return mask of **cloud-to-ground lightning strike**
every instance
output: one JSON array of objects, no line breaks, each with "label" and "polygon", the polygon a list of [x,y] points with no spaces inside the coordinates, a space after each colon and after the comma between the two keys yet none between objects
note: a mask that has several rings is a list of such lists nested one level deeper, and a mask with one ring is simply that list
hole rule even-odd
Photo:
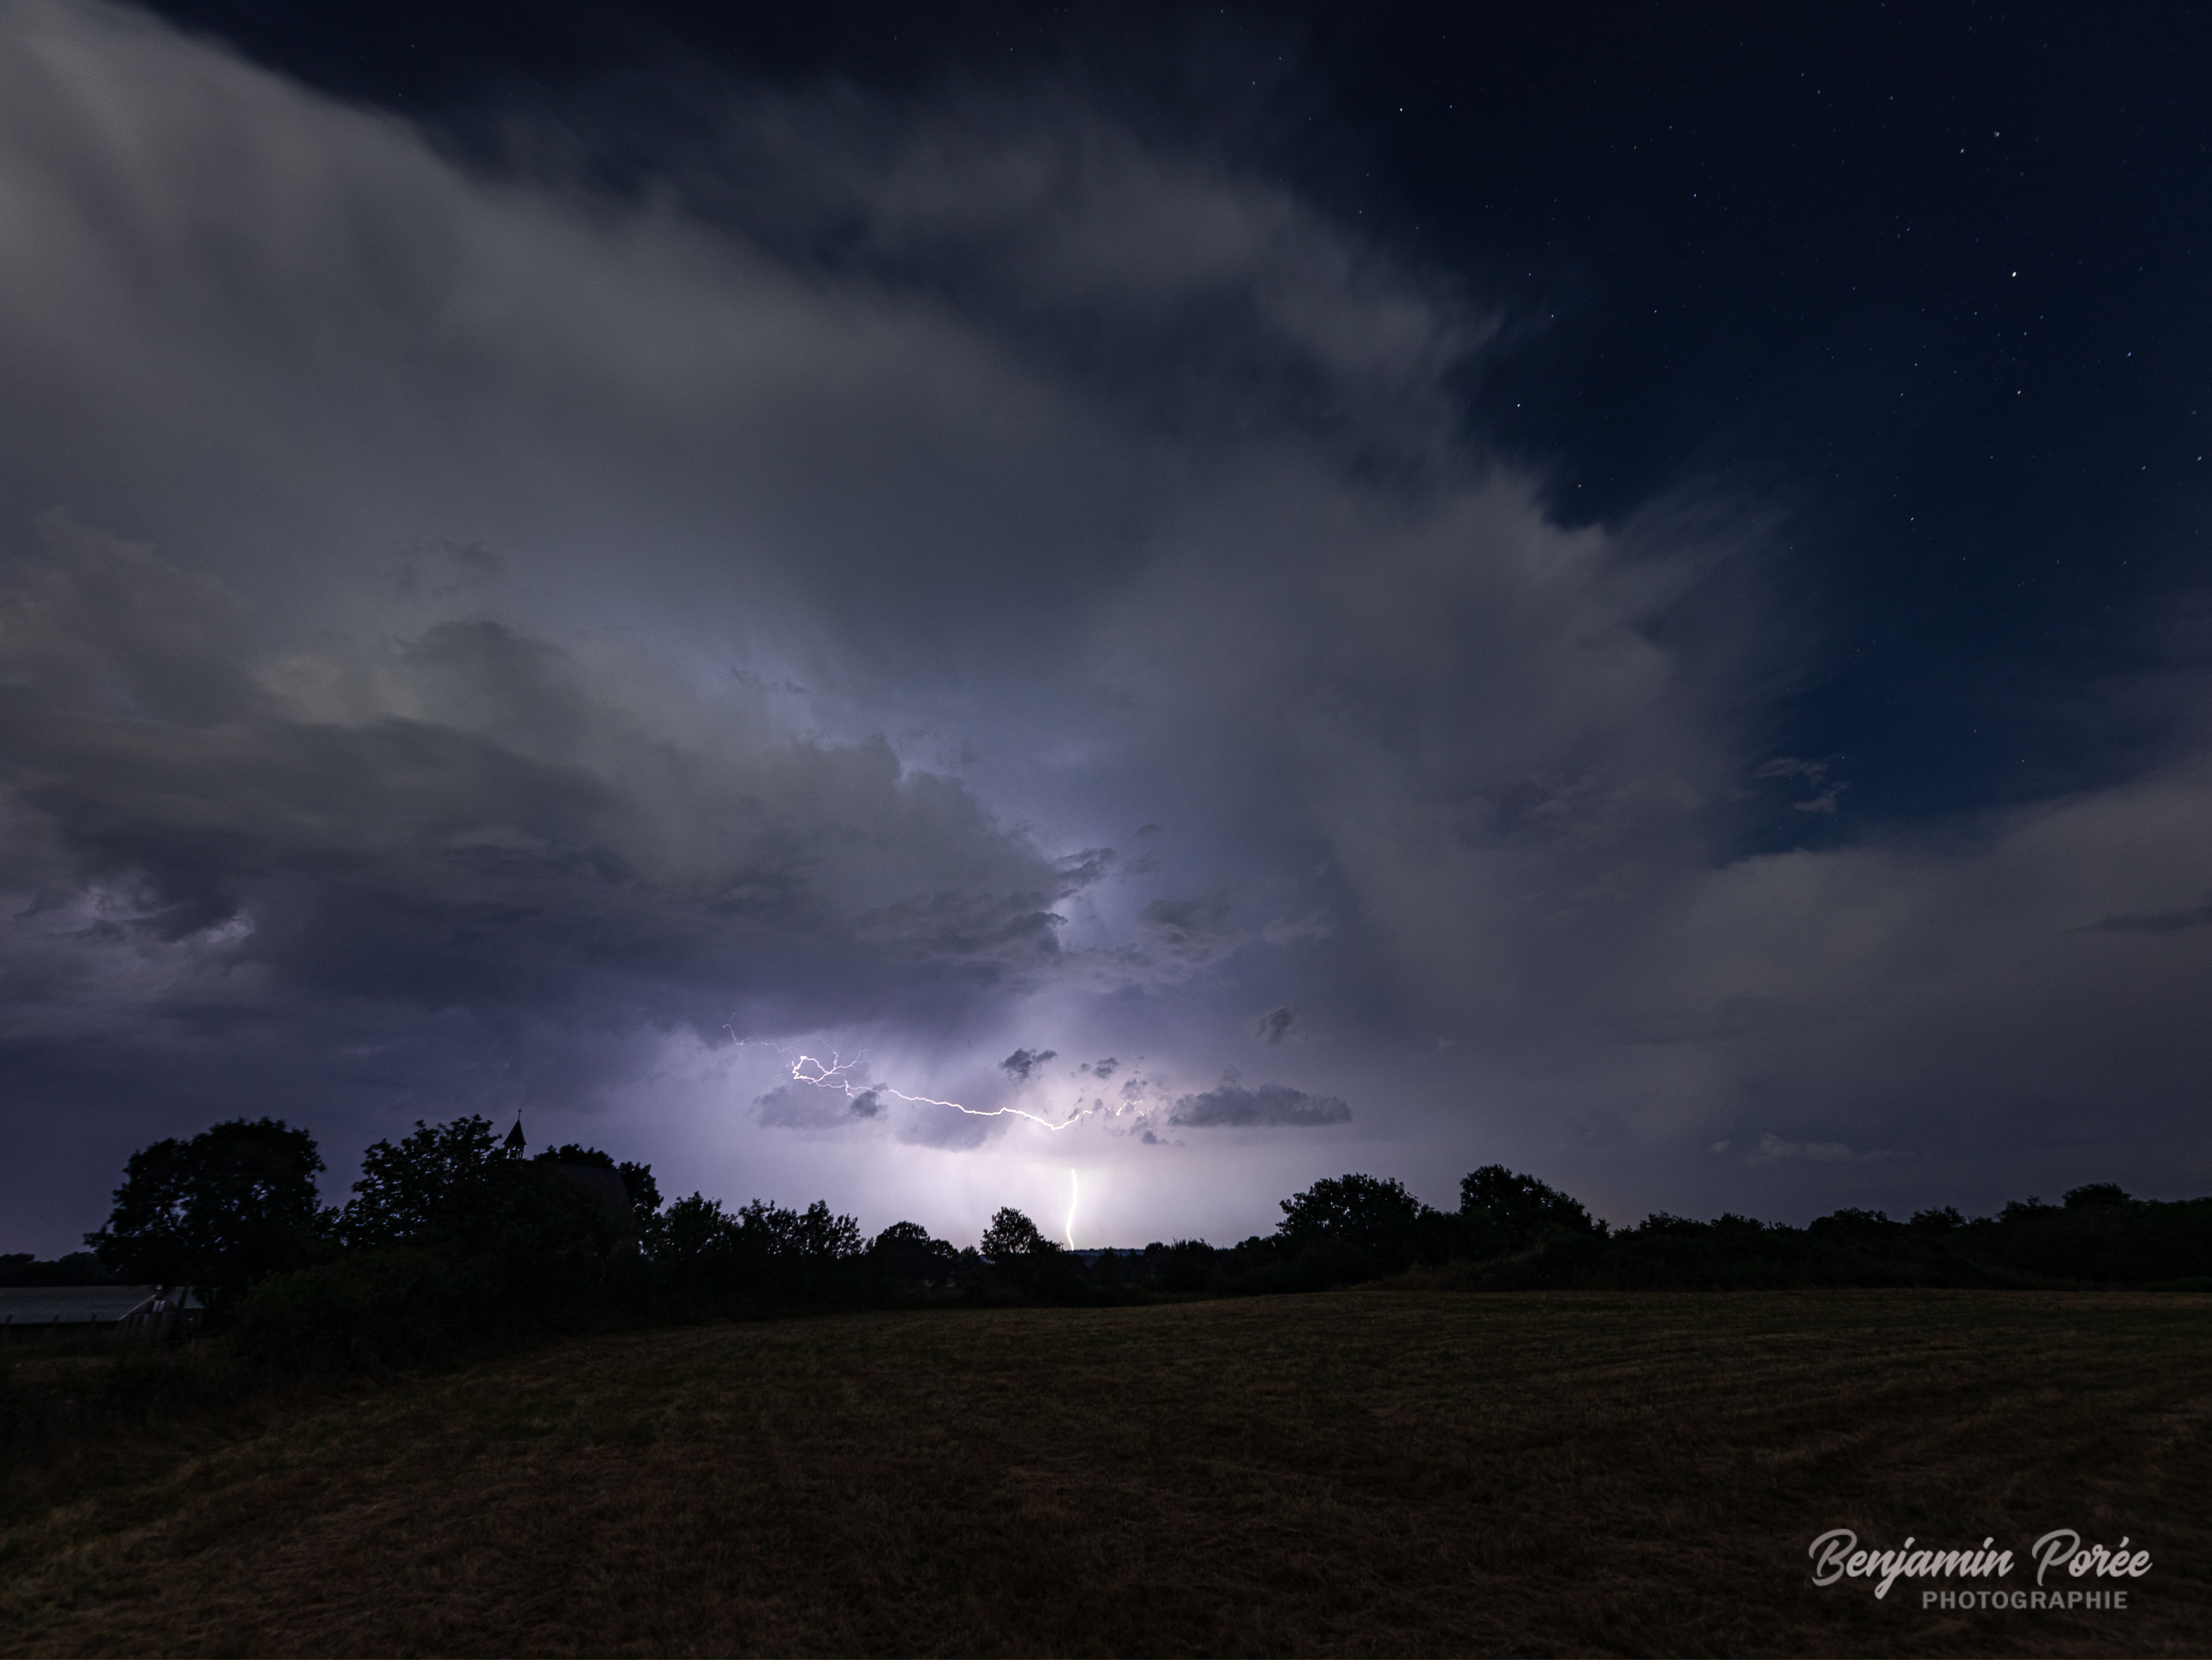
[{"label": "cloud-to-ground lightning strike", "polygon": [[1067,1246],[1071,1250],[1075,1249],[1073,1227],[1079,1193],[1079,1173],[1073,1167],[1070,1167],[1071,1189],[1070,1202],[1066,1221],[1066,1231]]}]

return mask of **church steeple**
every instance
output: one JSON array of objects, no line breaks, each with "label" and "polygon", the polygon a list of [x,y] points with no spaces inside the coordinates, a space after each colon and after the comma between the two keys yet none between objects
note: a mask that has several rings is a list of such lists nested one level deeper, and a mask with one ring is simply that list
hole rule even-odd
[{"label": "church steeple", "polygon": [[507,1153],[517,1158],[523,1157],[526,1144],[519,1110],[514,1124],[504,1140],[503,1147]]}]

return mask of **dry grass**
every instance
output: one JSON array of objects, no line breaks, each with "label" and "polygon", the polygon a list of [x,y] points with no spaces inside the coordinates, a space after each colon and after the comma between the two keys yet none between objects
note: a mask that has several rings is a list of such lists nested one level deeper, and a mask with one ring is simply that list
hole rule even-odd
[{"label": "dry grass", "polygon": [[[0,1651],[38,1654],[431,1653],[2204,1653],[2212,1627],[2212,1298],[1970,1292],[1485,1296],[1373,1288],[1341,1294],[1128,1309],[883,1314],[617,1337],[288,1410],[257,1432],[75,1497],[9,1529],[0,1549]],[[2154,1554],[2124,1613],[1936,1614],[1903,1585],[1877,1603],[1865,1582],[1813,1588],[1805,1545],[1838,1524],[1878,1541],[2025,1543],[2057,1525]]]}]

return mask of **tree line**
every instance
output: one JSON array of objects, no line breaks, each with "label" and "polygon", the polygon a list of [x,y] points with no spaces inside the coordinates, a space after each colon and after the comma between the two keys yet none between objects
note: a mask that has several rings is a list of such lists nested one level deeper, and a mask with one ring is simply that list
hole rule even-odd
[{"label": "tree line", "polygon": [[311,1134],[276,1119],[234,1120],[132,1154],[106,1225],[86,1237],[100,1274],[125,1282],[191,1286],[239,1353],[288,1367],[368,1369],[435,1365],[515,1341],[614,1325],[891,1305],[1106,1303],[1322,1290],[1418,1270],[1468,1289],[2111,1285],[2212,1290],[2212,1199],[2163,1203],[2136,1200],[2109,1183],[2076,1188],[2055,1206],[2032,1198],[1977,1220],[1945,1207],[1896,1222],[1880,1211],[1840,1210],[1801,1228],[1729,1215],[1703,1222],[1661,1213],[1615,1231],[1541,1179],[1492,1164],[1465,1176],[1455,1211],[1427,1206],[1396,1180],[1356,1173],[1322,1181],[1282,1201],[1276,1230],[1226,1248],[1182,1239],[1120,1253],[1066,1251],[1016,1208],[998,1210],[976,1247],[959,1249],[908,1220],[866,1237],[855,1219],[818,1201],[799,1211],[757,1200],[732,1209],[700,1193],[665,1203],[651,1167],[574,1143],[527,1155],[518,1130],[502,1143],[487,1119],[468,1116],[374,1144],[343,1206],[322,1206],[313,1178],[325,1168]]}]

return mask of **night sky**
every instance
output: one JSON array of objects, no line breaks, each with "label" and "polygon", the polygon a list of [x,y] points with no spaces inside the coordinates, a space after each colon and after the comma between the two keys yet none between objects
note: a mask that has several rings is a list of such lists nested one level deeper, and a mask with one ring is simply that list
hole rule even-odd
[{"label": "night sky", "polygon": [[144,8],[9,0],[0,26],[0,1250],[71,1249],[138,1145],[264,1112],[313,1129],[341,1200],[368,1142],[465,1111],[653,1162],[665,1192],[832,1202],[871,1231],[909,1217],[963,1244],[1009,1202],[1083,1246],[1265,1231],[1295,1188],[1360,1169],[1450,1207],[1462,1171],[1496,1161],[1543,1176],[1607,1217],[1963,1207],[2113,1179],[2148,1198],[2212,1192],[2212,14],[2199,7],[1544,8],[173,3]]}]

